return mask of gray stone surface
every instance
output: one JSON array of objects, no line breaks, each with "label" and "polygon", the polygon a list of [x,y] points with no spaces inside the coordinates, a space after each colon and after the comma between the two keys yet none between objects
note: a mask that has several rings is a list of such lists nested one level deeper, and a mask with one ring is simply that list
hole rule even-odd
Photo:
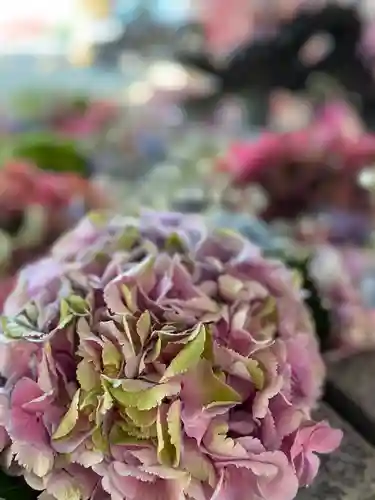
[{"label": "gray stone surface", "polygon": [[319,417],[330,421],[331,425],[335,427],[340,428],[344,431],[344,438],[340,449],[328,457],[323,457],[320,472],[314,484],[309,488],[301,491],[296,500],[375,500],[375,450],[369,445],[347,424],[332,410],[328,406],[323,406],[319,412]]},{"label": "gray stone surface", "polygon": [[375,435],[375,392],[374,388],[375,374],[375,352],[367,352],[329,365],[328,378],[331,383],[360,408],[363,413],[365,418],[372,422],[374,426],[373,434]]}]

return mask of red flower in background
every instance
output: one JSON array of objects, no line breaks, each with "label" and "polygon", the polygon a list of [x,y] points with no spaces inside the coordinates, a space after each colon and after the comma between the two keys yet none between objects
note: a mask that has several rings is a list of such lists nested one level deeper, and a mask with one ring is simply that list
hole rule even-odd
[{"label": "red flower in background", "polygon": [[68,113],[59,118],[54,127],[58,133],[66,137],[89,137],[100,132],[116,120],[119,111],[117,106],[109,102],[101,101],[91,103],[87,109],[82,113]]},{"label": "red flower in background", "polygon": [[[347,208],[357,201],[353,199],[359,196],[357,177],[359,172],[375,161],[375,134],[362,133],[350,136],[339,121],[331,122],[320,120],[303,130],[284,133],[266,132],[255,142],[240,142],[232,145],[225,157],[220,159],[218,167],[228,173],[232,183],[242,186],[253,183],[260,184],[268,194],[270,205],[265,216],[270,217],[295,217],[319,204],[336,206],[346,204]],[[339,190],[346,195],[338,200]]]},{"label": "red flower in background", "polygon": [[28,205],[35,204],[54,210],[60,210],[66,208],[70,202],[78,197],[82,198],[88,209],[97,208],[102,208],[107,202],[100,193],[98,193],[89,180],[85,179],[74,173],[56,173],[43,171],[39,169],[31,163],[20,160],[13,160],[5,165],[0,172],[0,207],[7,208],[14,206],[18,209],[25,209]]},{"label": "red flower in background", "polygon": [[[61,233],[68,229],[83,215],[85,211],[108,206],[108,201],[89,180],[84,179],[73,173],[64,173],[60,174],[47,172],[40,170],[32,164],[27,162],[14,160],[6,164],[0,172],[0,230],[7,235],[12,246],[12,250],[9,262],[3,263],[3,276],[0,280],[0,309],[12,286],[14,275],[21,266],[42,254]],[[27,236],[20,240],[19,235],[27,230],[27,215],[31,207],[41,207],[43,214],[43,225],[38,242],[28,241]],[[73,205],[78,202],[78,208]]]}]

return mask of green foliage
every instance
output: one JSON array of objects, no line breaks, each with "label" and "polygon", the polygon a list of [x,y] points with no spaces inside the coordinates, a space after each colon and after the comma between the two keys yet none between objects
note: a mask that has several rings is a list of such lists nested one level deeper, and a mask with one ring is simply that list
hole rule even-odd
[{"label": "green foliage", "polygon": [[35,491],[28,487],[23,478],[18,477],[14,477],[6,475],[3,471],[0,471],[0,498],[7,500],[36,500],[40,492]]},{"label": "green foliage", "polygon": [[12,158],[18,158],[28,160],[36,164],[40,169],[63,173],[64,172],[72,172],[85,177],[88,174],[87,169],[87,160],[84,154],[80,152],[74,141],[60,139],[52,134],[47,133],[23,134],[16,137],[13,143],[6,145],[3,149],[1,156],[2,161],[6,161]]}]

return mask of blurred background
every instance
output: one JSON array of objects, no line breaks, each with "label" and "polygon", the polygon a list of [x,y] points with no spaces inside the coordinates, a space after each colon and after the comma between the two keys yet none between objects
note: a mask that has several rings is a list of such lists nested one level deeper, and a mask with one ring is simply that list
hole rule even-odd
[{"label": "blurred background", "polygon": [[203,215],[211,226],[235,228],[266,251],[279,255],[314,252],[329,245],[342,262],[366,318],[360,345],[374,344],[372,314],[375,309],[375,262],[373,258],[375,199],[375,3],[371,0],[350,1],[252,0],[67,0],[56,4],[46,0],[12,0],[0,9],[0,266],[4,282],[2,297],[6,297],[18,268],[46,251],[51,242],[89,210],[106,207],[127,214],[138,214],[142,207]]},{"label": "blurred background", "polygon": [[[264,222],[269,230],[295,235],[301,220],[307,217],[315,226],[325,224],[328,240],[347,244],[369,245],[372,240],[373,184],[372,166],[375,155],[375,141],[371,132],[375,122],[375,23],[375,4],[370,0],[337,2],[290,0],[176,0],[65,0],[55,5],[47,0],[12,0],[0,10],[0,153],[4,213],[22,212],[28,204],[11,194],[20,189],[12,173],[17,170],[17,182],[31,167],[51,180],[51,172],[76,175],[100,190],[103,198],[116,210],[135,213],[142,206],[202,213],[220,222],[226,209],[246,226]],[[89,203],[76,197],[70,201],[77,216],[95,205],[96,194]],[[264,208],[258,207],[257,197],[245,193],[244,187],[262,189]],[[348,226],[359,224],[364,229],[354,242]],[[343,235],[331,235],[338,219],[343,220]],[[7,206],[17,198],[19,207]]]}]

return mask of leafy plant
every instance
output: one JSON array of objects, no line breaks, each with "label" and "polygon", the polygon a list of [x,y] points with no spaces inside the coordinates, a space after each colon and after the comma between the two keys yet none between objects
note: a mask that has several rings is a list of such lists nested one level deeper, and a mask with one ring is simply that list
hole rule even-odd
[{"label": "leafy plant", "polygon": [[87,159],[74,142],[74,141],[65,140],[48,133],[40,133],[38,134],[27,134],[19,136],[14,140],[13,144],[9,144],[4,147],[1,157],[5,161],[15,158],[28,160],[36,164],[40,169],[58,172],[72,172],[84,176],[88,176],[88,166]]}]

